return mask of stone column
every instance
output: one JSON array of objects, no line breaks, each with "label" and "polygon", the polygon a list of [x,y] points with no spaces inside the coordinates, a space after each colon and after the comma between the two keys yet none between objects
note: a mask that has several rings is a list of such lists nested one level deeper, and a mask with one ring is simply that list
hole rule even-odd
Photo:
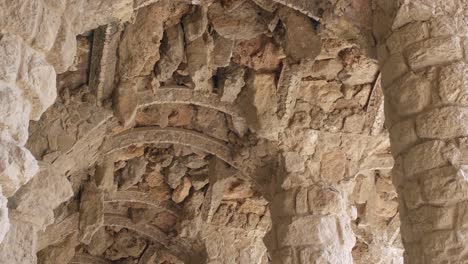
[{"label": "stone column", "polygon": [[382,84],[385,96],[386,125],[390,132],[392,152],[396,162],[393,172],[393,181],[399,195],[402,239],[405,247],[405,263],[417,264],[422,263],[461,263],[466,261],[468,228],[468,180],[467,175],[468,155],[468,69],[466,65],[468,46],[467,36],[468,28],[466,17],[468,6],[467,1],[449,0],[420,0],[392,1],[376,0],[374,28],[374,32],[379,42],[379,59],[382,71]]},{"label": "stone column", "polygon": [[276,175],[273,185],[274,190],[270,192],[270,210],[272,222],[271,230],[264,239],[273,264],[303,264],[318,263],[347,264],[353,263],[351,252],[356,240],[350,225],[351,220],[348,213],[346,191],[348,185],[347,174],[351,169],[347,161],[347,152],[341,146],[349,146],[346,142],[342,141],[340,134],[324,133],[317,131],[311,131],[308,137],[303,138],[304,143],[301,150],[293,151],[286,151],[282,153],[279,169],[274,169]]},{"label": "stone column", "polygon": [[322,185],[314,185],[309,187],[284,190],[276,194],[270,205],[270,211],[272,215],[272,229],[265,239],[273,264],[299,264],[322,263],[347,264],[353,263],[351,252],[355,242],[353,233],[349,224],[350,220],[346,213],[344,200],[340,191],[330,186]]}]

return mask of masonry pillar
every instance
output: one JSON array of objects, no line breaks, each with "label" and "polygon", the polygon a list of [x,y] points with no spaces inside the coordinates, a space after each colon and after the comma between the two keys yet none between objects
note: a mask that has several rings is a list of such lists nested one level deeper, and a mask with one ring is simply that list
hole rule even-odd
[{"label": "masonry pillar", "polygon": [[386,125],[390,132],[392,151],[396,163],[393,172],[393,181],[399,195],[402,240],[405,248],[405,263],[417,264],[440,263],[465,263],[468,252],[467,239],[468,235],[468,68],[466,64],[468,47],[468,27],[466,17],[468,9],[468,2],[455,0],[422,0],[392,1],[376,0],[375,11],[374,32],[380,44],[378,50],[382,73],[382,84],[385,96]]}]

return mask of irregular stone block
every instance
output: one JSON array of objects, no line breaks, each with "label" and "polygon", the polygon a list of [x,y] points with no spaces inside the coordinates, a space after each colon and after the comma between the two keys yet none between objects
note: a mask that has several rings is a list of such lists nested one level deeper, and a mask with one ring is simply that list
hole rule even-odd
[{"label": "irregular stone block", "polygon": [[43,162],[39,164],[40,169],[37,175],[30,181],[16,192],[9,200],[10,208],[29,216],[29,221],[35,223],[40,229],[44,230],[46,226],[52,224],[54,220],[54,209],[73,196],[73,191],[70,183],[65,176],[58,173],[56,169],[49,164]]},{"label": "irregular stone block", "polygon": [[390,133],[391,151],[394,156],[398,156],[402,152],[404,151],[416,143],[418,139],[418,137],[416,134],[415,121],[410,119],[397,123],[392,126],[389,131]]},{"label": "irregular stone block", "polygon": [[113,90],[117,59],[117,50],[120,38],[121,30],[117,24],[114,23],[97,28],[94,32],[93,37],[93,43],[90,68],[89,73],[89,87],[95,92],[98,102],[101,102],[106,99],[110,98]]},{"label": "irregular stone block", "polygon": [[441,98],[444,102],[452,102],[461,101],[466,104],[466,95],[468,91],[468,67],[466,63],[454,63],[441,68],[439,73],[438,80],[439,94]]},{"label": "irregular stone block", "polygon": [[251,39],[259,35],[268,31],[268,27],[262,14],[266,12],[262,10],[257,6],[249,1],[246,1],[234,10],[229,12],[222,7],[221,3],[215,3],[210,6],[208,11],[208,15],[213,26],[217,33],[226,38],[231,39],[241,39],[239,40]]},{"label": "irregular stone block", "polygon": [[39,168],[35,159],[32,155],[26,148],[18,146],[9,142],[4,142],[0,142],[0,184],[2,187],[3,194],[7,197],[12,196],[18,188],[27,183],[37,172]]},{"label": "irregular stone block", "polygon": [[194,89],[197,91],[207,92],[211,92],[213,88],[213,83],[212,79],[213,74],[212,69],[212,55],[214,47],[213,38],[208,34],[204,34],[203,36],[187,44],[186,49],[186,53],[188,68],[188,72],[189,72],[193,82],[195,85]]},{"label": "irregular stone block", "polygon": [[38,120],[44,111],[55,101],[56,95],[56,76],[55,71],[52,66],[47,63],[40,54],[27,46],[19,37],[12,35],[4,35],[0,41],[0,53],[1,63],[7,64],[1,67],[0,76],[4,81],[12,83],[16,81],[17,86],[21,90],[23,98],[31,104],[31,114],[30,119],[34,120]]},{"label": "irregular stone block", "polygon": [[31,110],[30,104],[25,101],[18,90],[18,88],[12,85],[4,83],[0,81],[0,111],[1,115],[0,122],[0,127],[3,127],[0,131],[0,140],[3,141],[14,142],[21,146],[26,143],[28,136],[29,119]]},{"label": "irregular stone block", "polygon": [[393,32],[387,39],[386,43],[388,48],[391,53],[398,53],[402,51],[409,45],[427,38],[429,35],[428,29],[426,24],[421,22],[416,22],[407,25]]},{"label": "irregular stone block", "polygon": [[433,205],[439,206],[443,206],[456,203],[460,201],[468,199],[468,184],[458,168],[450,166],[433,169],[427,172],[425,176],[421,180],[421,191],[427,202]]},{"label": "irregular stone block", "polygon": [[404,74],[409,70],[404,58],[402,54],[398,53],[399,54],[394,54],[389,57],[385,62],[381,69],[382,74],[381,83],[382,81],[382,86],[384,89],[390,86],[396,79],[400,77]]},{"label": "irregular stone block", "polygon": [[160,81],[165,81],[170,78],[177,69],[184,58],[184,32],[181,25],[176,25],[166,29],[165,36],[163,39],[161,50],[161,58],[157,63],[155,67],[156,78]]},{"label": "irregular stone block", "polygon": [[299,12],[284,8],[281,8],[280,16],[285,26],[286,30],[285,42],[284,45],[286,54],[296,61],[307,60],[314,60],[319,54],[322,46],[321,39],[317,34],[310,19]]},{"label": "irregular stone block", "polygon": [[36,264],[37,262],[36,252],[37,238],[36,232],[38,231],[34,224],[22,220],[21,214],[15,213],[15,210],[10,210],[11,225],[9,231],[0,245],[0,263]]},{"label": "irregular stone block", "polygon": [[409,73],[395,83],[391,86],[384,90],[385,95],[396,111],[401,117],[420,112],[431,103],[432,97],[432,77],[430,73],[425,73],[419,74]]},{"label": "irregular stone block", "polygon": [[405,52],[409,65],[413,70],[419,70],[425,67],[438,65],[441,64],[462,59],[463,55],[460,43],[460,39],[457,37],[441,37],[437,38],[433,38],[426,40],[418,42],[408,47],[408,48]]},{"label": "irregular stone block", "polygon": [[443,149],[445,146],[445,142],[437,140],[433,140],[419,144],[410,149],[407,154],[405,154],[403,158],[404,165],[404,172],[406,176],[410,178],[415,174],[447,164],[447,159],[443,155]]},{"label": "irregular stone block", "polygon": [[420,138],[437,139],[449,139],[457,137],[463,137],[468,135],[468,125],[465,121],[468,117],[468,108],[449,106],[450,107],[437,108],[419,115],[416,120],[416,133]]},{"label": "irregular stone block", "polygon": [[182,23],[184,28],[185,36],[186,41],[189,42],[193,41],[198,38],[202,36],[205,32],[208,24],[208,19],[207,12],[208,10],[206,6],[193,6],[192,12],[187,15],[182,19]]},{"label": "irregular stone block", "polygon": [[73,25],[66,18],[62,18],[62,22],[60,27],[54,44],[52,48],[46,55],[47,61],[53,65],[55,69],[58,74],[66,72],[73,64],[77,51],[77,43],[76,34],[74,30]]}]

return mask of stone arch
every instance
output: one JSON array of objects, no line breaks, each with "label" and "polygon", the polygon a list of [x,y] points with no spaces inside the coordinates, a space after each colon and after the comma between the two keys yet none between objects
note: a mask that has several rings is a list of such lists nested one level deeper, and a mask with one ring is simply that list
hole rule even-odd
[{"label": "stone arch", "polygon": [[139,203],[147,205],[151,207],[159,208],[176,216],[181,216],[181,210],[174,202],[170,201],[165,201],[161,202],[153,198],[146,193],[138,191],[130,191],[118,191],[114,193],[106,193],[104,197],[104,203],[115,203],[126,202]]}]

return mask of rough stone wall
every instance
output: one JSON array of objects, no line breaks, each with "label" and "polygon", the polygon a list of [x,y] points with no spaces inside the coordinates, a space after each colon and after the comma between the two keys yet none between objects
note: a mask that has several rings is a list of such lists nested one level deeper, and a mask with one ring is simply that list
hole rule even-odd
[{"label": "rough stone wall", "polygon": [[384,1],[376,1],[376,18],[386,23],[379,23],[375,30],[380,42],[379,57],[382,68],[382,84],[386,98],[386,121],[392,143],[392,153],[397,161],[393,170],[393,180],[399,195],[401,223],[401,233],[405,249],[405,263],[460,263],[464,261],[466,252],[465,237],[466,186],[465,165],[466,147],[465,92],[467,87],[466,44],[467,25],[466,14],[468,7],[466,1],[396,1],[392,3]]},{"label": "rough stone wall", "polygon": [[[183,263],[192,257],[211,263],[402,263],[395,190],[390,185],[389,170],[393,165],[383,124],[383,89],[386,99],[386,125],[390,130],[392,151],[397,160],[393,176],[399,195],[407,263],[460,262],[461,254],[448,258],[448,250],[463,250],[453,228],[462,224],[463,200],[463,124],[456,124],[463,116],[463,92],[465,72],[464,3],[456,0],[443,5],[435,1],[409,2],[367,1],[164,1],[124,0],[114,1],[22,1],[1,3],[0,74],[4,105],[0,137],[4,167],[0,166],[1,186],[11,214],[12,227],[0,249],[0,259],[20,263],[86,263],[150,263],[154,262]],[[3,198],[1,214],[3,235],[8,231],[7,203]],[[424,242],[444,241],[443,247]],[[380,22],[372,22],[372,8]],[[151,195],[151,205],[141,201]],[[213,171],[207,160],[216,160]],[[166,212],[182,210],[183,216]],[[171,161],[156,158],[162,153]],[[375,47],[373,33],[381,45]],[[264,245],[260,241],[269,228]],[[54,106],[42,114],[55,101]]]}]

